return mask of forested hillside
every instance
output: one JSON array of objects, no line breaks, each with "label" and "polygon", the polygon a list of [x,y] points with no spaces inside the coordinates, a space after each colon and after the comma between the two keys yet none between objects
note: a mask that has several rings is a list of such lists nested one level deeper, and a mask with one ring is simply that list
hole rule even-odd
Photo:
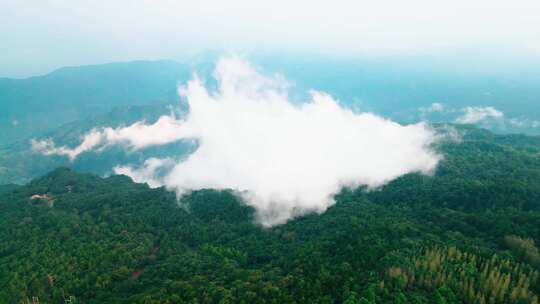
[{"label": "forested hillside", "polygon": [[540,240],[540,138],[519,135],[496,135],[483,130],[463,126],[461,142],[445,141],[436,148],[445,156],[432,176],[406,175],[379,189],[343,189],[336,197],[336,204],[323,214],[310,214],[268,229],[263,228],[255,222],[253,209],[243,203],[230,191],[201,190],[190,193],[177,201],[175,195],[162,188],[151,189],[124,176],[99,177],[60,168],[23,186],[7,186],[0,188],[0,303],[22,303],[38,296],[40,303],[60,303],[72,296],[75,303],[425,303],[538,303],[540,258],[537,246]]}]

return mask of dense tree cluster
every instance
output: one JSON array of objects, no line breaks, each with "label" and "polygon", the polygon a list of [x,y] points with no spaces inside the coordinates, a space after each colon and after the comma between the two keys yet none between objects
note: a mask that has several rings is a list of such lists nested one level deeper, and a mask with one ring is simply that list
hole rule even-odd
[{"label": "dense tree cluster", "polygon": [[267,230],[256,223],[253,210],[230,191],[200,190],[176,200],[176,195],[162,188],[151,189],[124,176],[100,177],[60,168],[23,186],[0,186],[0,303],[31,303],[34,296],[42,303],[62,303],[71,296],[74,303],[426,303],[535,303],[540,293],[538,254],[537,245],[540,241],[540,144],[537,138],[521,136],[496,136],[480,130],[467,130],[462,142],[446,142],[437,147],[446,157],[432,176],[406,175],[377,190],[343,189],[336,197],[336,204],[323,214],[309,214]]},{"label": "dense tree cluster", "polygon": [[[528,265],[514,263],[509,259],[499,258],[496,254],[489,258],[478,256],[473,253],[463,252],[453,246],[446,248],[431,248],[410,258],[405,265],[389,268],[386,281],[382,281],[380,285],[384,295],[389,293],[385,286],[401,291],[406,290],[409,297],[413,297],[417,290],[423,291],[428,290],[435,291],[434,296],[436,303],[527,303],[538,304],[538,296],[530,288],[538,283],[538,271]],[[405,294],[400,298],[406,298]]]}]

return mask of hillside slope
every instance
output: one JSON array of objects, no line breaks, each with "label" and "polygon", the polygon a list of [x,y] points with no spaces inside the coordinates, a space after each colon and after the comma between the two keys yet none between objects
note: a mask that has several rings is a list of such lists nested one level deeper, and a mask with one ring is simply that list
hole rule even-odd
[{"label": "hillside slope", "polygon": [[[336,196],[337,204],[321,215],[311,214],[266,230],[253,221],[253,210],[228,191],[201,190],[193,192],[177,201],[174,194],[161,188],[151,189],[124,176],[102,178],[65,169],[58,169],[23,186],[3,191],[0,198],[0,303],[16,303],[37,295],[42,303],[55,303],[70,295],[82,303],[485,303],[537,303],[540,286],[538,275],[540,256],[535,245],[540,241],[540,145],[538,138],[523,136],[496,136],[486,131],[471,129],[461,143],[448,143],[439,147],[446,157],[433,176],[406,175],[375,191],[345,189]],[[43,198],[30,199],[37,194]]]}]

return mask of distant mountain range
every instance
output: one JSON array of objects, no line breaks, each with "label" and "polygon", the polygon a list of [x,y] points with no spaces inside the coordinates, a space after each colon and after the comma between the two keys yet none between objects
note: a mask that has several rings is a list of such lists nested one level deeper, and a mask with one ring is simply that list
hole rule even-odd
[{"label": "distant mountain range", "polygon": [[[291,83],[291,98],[302,100],[310,88],[328,92],[345,104],[362,111],[371,111],[404,122],[410,122],[420,119],[419,107],[428,107],[434,102],[445,104],[447,112],[434,118],[440,121],[454,119],[461,109],[468,106],[496,107],[515,122],[496,125],[498,131],[540,134],[540,126],[532,129],[527,123],[540,116],[540,85],[540,73],[538,67],[530,66],[500,69],[494,68],[479,68],[471,59],[442,64],[435,58],[414,58],[332,59],[310,56],[273,56],[255,55],[247,58],[266,72],[283,74]],[[106,113],[118,106],[132,105],[173,104],[178,101],[177,86],[187,81],[196,70],[203,79],[211,83],[213,66],[218,55],[212,54],[181,63],[169,60],[151,61],[138,61],[62,68],[46,75],[20,79],[0,78],[0,130],[2,134],[0,145],[57,127],[65,123],[87,118],[92,115]],[[469,67],[457,70],[456,65]]]},{"label": "distant mountain range", "polygon": [[151,105],[176,102],[178,98],[176,86],[180,82],[185,82],[191,74],[191,69],[186,65],[171,61],[136,61],[134,62],[105,64],[101,65],[62,68],[47,75],[18,80],[14,79],[0,79],[0,130],[3,135],[0,139],[0,145],[61,126],[62,124],[88,118],[93,115],[106,113],[119,106],[136,105]]}]

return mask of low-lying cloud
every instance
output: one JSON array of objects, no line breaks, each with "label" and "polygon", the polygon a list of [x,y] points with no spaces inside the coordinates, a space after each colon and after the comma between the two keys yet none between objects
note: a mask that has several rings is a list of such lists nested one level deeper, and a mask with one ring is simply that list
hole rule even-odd
[{"label": "low-lying cloud", "polygon": [[[176,191],[179,196],[189,191],[206,188],[233,189],[250,205],[256,209],[259,222],[265,226],[280,224],[296,216],[310,212],[323,212],[334,203],[333,196],[344,186],[354,187],[364,185],[374,189],[404,174],[412,172],[431,173],[441,158],[431,147],[438,137],[427,124],[421,123],[404,126],[370,113],[356,113],[342,106],[328,94],[312,90],[310,99],[302,103],[292,103],[287,96],[287,83],[279,76],[264,76],[249,64],[237,58],[221,59],[216,66],[215,75],[218,85],[215,91],[208,90],[202,80],[195,76],[179,91],[189,104],[189,112],[182,120],[166,115],[153,124],[138,123],[124,128],[95,130],[83,138],[82,144],[72,150],[66,147],[56,148],[52,141],[36,142],[37,149],[45,153],[63,154],[73,159],[81,152],[120,143],[130,149],[138,149],[152,145],[159,145],[182,139],[196,139],[198,148],[186,158],[175,160],[175,155],[165,159],[150,158],[141,167],[117,166],[115,172],[129,175],[137,182],[147,182],[152,186],[165,186]],[[96,145],[94,136],[101,138]]]},{"label": "low-lying cloud", "polygon": [[464,114],[456,119],[456,123],[465,124],[472,124],[480,122],[487,119],[498,119],[503,118],[504,114],[500,111],[492,107],[467,107],[463,109]]},{"label": "low-lying cloud", "polygon": [[74,148],[70,148],[65,146],[57,147],[56,146],[52,139],[39,140],[31,139],[31,146],[33,151],[41,153],[45,155],[56,155],[67,156],[70,160],[74,160],[80,154],[91,150],[95,148],[100,145],[103,141],[103,134],[99,131],[93,129],[88,133],[81,138],[81,142],[78,146]]},{"label": "low-lying cloud", "polygon": [[437,102],[435,102],[433,103],[427,107],[420,107],[419,110],[422,114],[429,113],[439,112],[443,112],[445,110],[445,106],[441,103]]},{"label": "low-lying cloud", "polygon": [[94,129],[82,137],[81,142],[76,148],[70,148],[65,146],[57,147],[51,139],[38,140],[32,139],[31,144],[32,150],[47,155],[62,155],[66,156],[72,161],[76,159],[82,153],[94,150],[101,151],[106,148],[113,145],[121,145],[131,151],[139,150],[147,147],[166,144],[180,140],[186,137],[181,128],[181,121],[176,119],[173,112],[170,115],[162,116],[153,124],[147,124],[143,121],[138,122],[126,127]]},{"label": "low-lying cloud", "polygon": [[163,181],[162,183],[161,177],[177,163],[171,158],[150,158],[145,160],[142,166],[136,169],[129,166],[114,166],[113,171],[117,174],[122,174],[131,177],[133,181],[140,183],[147,183],[151,187],[156,187],[163,186]]}]

